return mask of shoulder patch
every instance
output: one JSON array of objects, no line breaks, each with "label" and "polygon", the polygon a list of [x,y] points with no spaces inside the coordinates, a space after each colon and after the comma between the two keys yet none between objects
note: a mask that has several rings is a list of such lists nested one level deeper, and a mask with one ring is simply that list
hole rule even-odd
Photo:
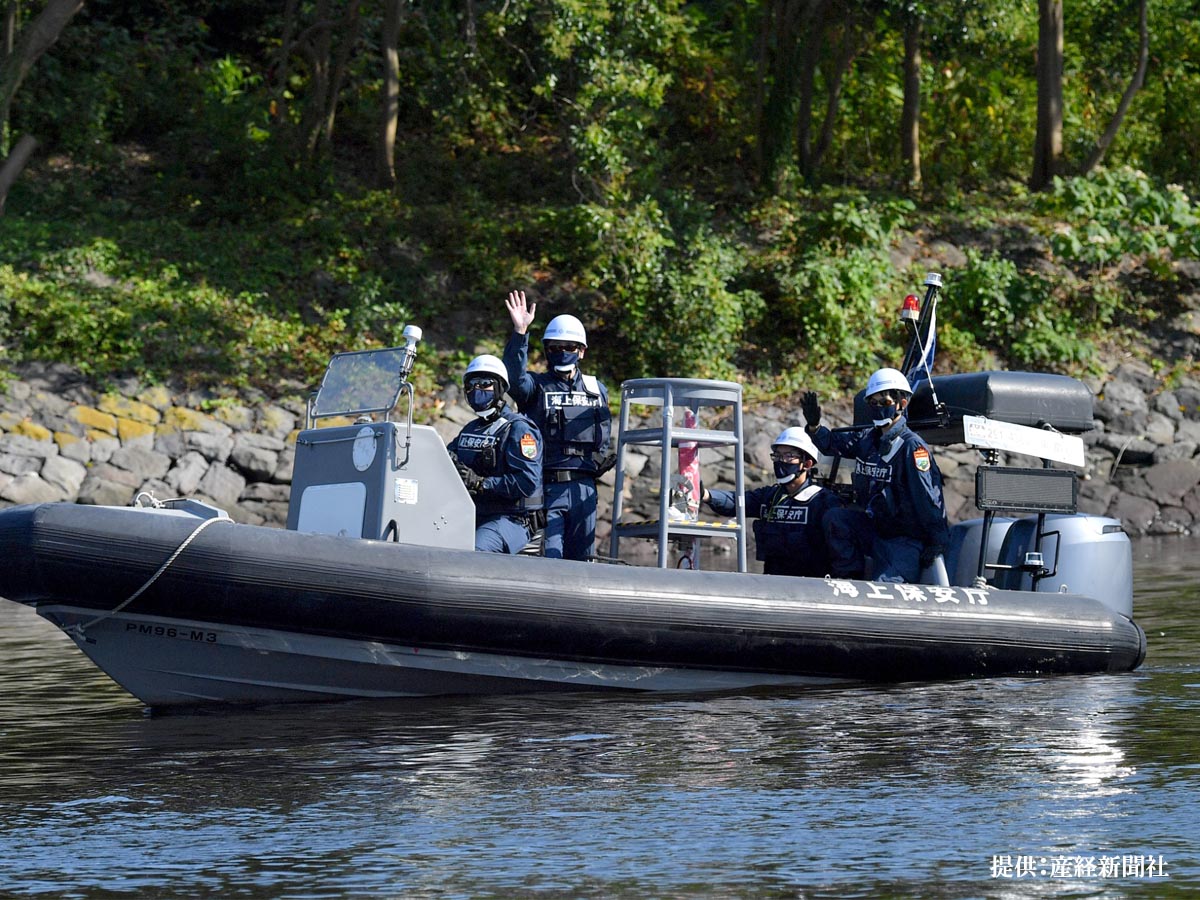
[{"label": "shoulder patch", "polygon": [[535,459],[538,453],[538,445],[537,440],[532,433],[526,433],[521,437],[519,442],[522,455],[528,459]]},{"label": "shoulder patch", "polygon": [[929,452],[924,446],[918,446],[913,452],[913,458],[915,466],[919,471],[926,472],[930,471],[931,465],[931,461]]}]

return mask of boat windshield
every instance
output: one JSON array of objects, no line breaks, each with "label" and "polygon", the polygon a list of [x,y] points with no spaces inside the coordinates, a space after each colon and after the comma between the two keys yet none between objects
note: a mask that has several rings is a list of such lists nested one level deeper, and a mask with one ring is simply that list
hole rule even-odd
[{"label": "boat windshield", "polygon": [[331,357],[312,409],[313,417],[388,412],[396,406],[403,383],[402,370],[406,354],[406,347],[341,353]]}]

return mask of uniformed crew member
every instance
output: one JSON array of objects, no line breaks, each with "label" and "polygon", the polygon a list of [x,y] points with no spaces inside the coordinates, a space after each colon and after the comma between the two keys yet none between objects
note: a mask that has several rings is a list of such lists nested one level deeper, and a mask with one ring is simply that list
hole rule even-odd
[{"label": "uniformed crew member", "polygon": [[492,355],[480,355],[471,361],[464,374],[464,388],[468,403],[479,417],[467,424],[450,444],[449,449],[476,507],[475,550],[518,554],[536,530],[534,518],[543,505],[542,478],[543,442],[536,426],[526,417],[508,409],[503,396],[508,385],[506,368],[500,359]]},{"label": "uniformed crew member", "polygon": [[[814,483],[811,476],[819,452],[801,427],[789,427],[782,432],[772,446],[772,457],[776,483],[745,492],[746,516],[755,518],[753,525],[756,547],[756,558],[764,563],[764,574],[821,577],[832,573],[823,525],[827,513],[842,506],[842,501],[834,492]],[[735,515],[736,495],[734,491],[703,489],[702,498],[718,515]]]},{"label": "uniformed crew member", "polygon": [[596,478],[613,465],[615,458],[609,451],[611,420],[607,388],[593,376],[583,374],[578,367],[587,351],[587,337],[581,321],[571,315],[560,315],[551,320],[541,337],[549,369],[543,373],[528,373],[529,329],[534,319],[537,303],[527,304],[524,292],[512,291],[505,302],[515,328],[503,352],[509,379],[509,391],[519,409],[539,426],[546,445],[543,469],[546,518],[544,550],[545,557],[585,560],[593,556],[597,515]]},{"label": "uniformed crew member", "polygon": [[[927,443],[907,426],[904,416],[913,392],[905,376],[896,369],[882,368],[870,375],[864,396],[872,415],[873,426],[865,431],[835,432],[820,426],[821,412],[816,394],[808,391],[801,402],[807,431],[821,451],[856,460],[853,481],[858,508],[847,507],[831,512],[825,522],[834,576],[917,583],[924,568],[946,549],[949,534],[940,472]],[[873,560],[872,572],[864,572],[867,555]]]}]

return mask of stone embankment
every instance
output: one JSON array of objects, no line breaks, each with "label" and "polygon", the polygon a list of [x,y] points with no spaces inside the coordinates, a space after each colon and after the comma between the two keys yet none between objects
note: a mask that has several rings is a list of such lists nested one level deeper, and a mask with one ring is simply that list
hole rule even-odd
[{"label": "stone embankment", "polygon": [[[68,366],[24,364],[0,388],[0,506],[51,501],[127,506],[143,491],[160,499],[191,495],[226,509],[237,522],[278,526],[285,524],[296,434],[304,425],[304,399],[299,396],[277,400],[251,395],[235,400],[125,382],[113,393],[98,393]],[[1127,361],[1106,378],[1089,384],[1095,395],[1095,429],[1084,437],[1089,451],[1080,492],[1081,511],[1119,517],[1130,534],[1185,534],[1200,530],[1200,383],[1164,386],[1148,366]],[[752,486],[768,481],[770,442],[784,427],[800,423],[798,409],[762,408],[744,410],[746,482]],[[974,517],[974,470],[981,456],[971,448],[941,448],[935,454],[945,478],[948,511],[952,522]],[[660,466],[657,456],[629,453],[625,465],[627,498],[634,510],[654,507]],[[439,399],[434,427],[448,441],[471,416],[452,386]],[[702,450],[701,463],[706,485],[732,485],[733,462],[729,451]],[[614,473],[606,475],[602,500],[599,550],[604,550]],[[830,424],[847,424],[849,405],[844,399],[824,403]]]}]

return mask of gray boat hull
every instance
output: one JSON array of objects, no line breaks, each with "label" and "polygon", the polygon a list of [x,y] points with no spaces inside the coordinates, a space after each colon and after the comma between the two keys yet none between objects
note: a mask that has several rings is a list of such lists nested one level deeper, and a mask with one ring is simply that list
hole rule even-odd
[{"label": "gray boat hull", "polygon": [[[31,605],[73,637],[97,665],[142,701],[155,707],[213,703],[257,703],[339,698],[564,690],[710,690],[851,680],[899,681],[1030,674],[1118,672],[1137,668],[1145,654],[1145,636],[1135,622],[1093,599],[1076,595],[668,570],[517,557],[301,533],[223,522],[195,534],[197,518],[145,510],[45,504],[0,511],[0,596]],[[158,570],[191,536],[193,541],[156,577]]]}]

